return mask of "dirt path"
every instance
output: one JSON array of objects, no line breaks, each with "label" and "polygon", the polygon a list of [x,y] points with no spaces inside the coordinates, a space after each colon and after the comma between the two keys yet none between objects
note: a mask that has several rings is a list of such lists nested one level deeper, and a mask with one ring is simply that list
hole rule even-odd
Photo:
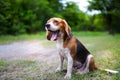
[{"label": "dirt path", "polygon": [[[44,41],[37,40],[33,40],[31,41],[26,41],[16,42],[8,44],[0,45],[0,58],[3,59],[11,60],[22,59],[29,59],[43,61],[50,61],[52,58],[52,60],[57,58],[55,57],[58,56],[57,51],[55,47],[45,48],[47,47],[43,46],[42,42],[46,42]],[[54,43],[53,45],[55,45]]]}]

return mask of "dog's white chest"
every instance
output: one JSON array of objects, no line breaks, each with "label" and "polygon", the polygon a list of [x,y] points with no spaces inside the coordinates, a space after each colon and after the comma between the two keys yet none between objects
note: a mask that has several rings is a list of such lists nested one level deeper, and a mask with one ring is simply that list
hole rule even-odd
[{"label": "dog's white chest", "polygon": [[56,45],[58,50],[63,49],[63,40],[58,40]]},{"label": "dog's white chest", "polygon": [[67,59],[69,54],[70,54],[70,50],[68,48],[64,48],[63,45],[63,40],[58,40],[56,45],[59,52],[60,56],[65,57],[63,58]]}]

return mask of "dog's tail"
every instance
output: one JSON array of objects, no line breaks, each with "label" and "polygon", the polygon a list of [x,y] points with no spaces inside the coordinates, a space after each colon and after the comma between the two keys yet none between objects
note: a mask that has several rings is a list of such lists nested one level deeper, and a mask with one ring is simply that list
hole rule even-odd
[{"label": "dog's tail", "polygon": [[108,69],[104,69],[96,67],[97,70],[101,70],[104,71],[114,74],[120,74],[120,71],[112,70]]},{"label": "dog's tail", "polygon": [[104,69],[104,71],[106,71],[110,73],[117,74],[119,73],[120,75],[120,71],[112,70],[108,69]]}]

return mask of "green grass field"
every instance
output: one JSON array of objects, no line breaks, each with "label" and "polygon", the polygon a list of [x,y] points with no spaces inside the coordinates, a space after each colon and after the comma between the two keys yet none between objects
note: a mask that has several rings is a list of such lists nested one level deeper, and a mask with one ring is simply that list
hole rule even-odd
[{"label": "green grass field", "polygon": [[[116,34],[115,36],[108,35],[108,33],[106,32],[74,32],[73,34],[84,44],[91,53],[93,55],[94,55],[97,66],[104,68],[112,69],[115,70],[119,70],[120,72],[120,34]],[[56,67],[58,67],[53,65],[49,66],[44,62],[29,60],[0,60],[0,80],[64,80],[64,78],[65,72],[60,72],[56,73],[54,72]],[[120,74],[110,74],[106,72],[102,71],[93,71],[95,72],[90,72],[86,74],[79,74],[73,73],[72,75],[72,79],[69,80],[120,80]],[[41,33],[29,35],[12,36],[0,36],[0,44],[4,44],[9,43],[16,41],[29,40],[46,40],[45,36],[45,32],[43,32]],[[42,43],[44,44],[50,45],[52,44],[47,44],[47,42]]]}]

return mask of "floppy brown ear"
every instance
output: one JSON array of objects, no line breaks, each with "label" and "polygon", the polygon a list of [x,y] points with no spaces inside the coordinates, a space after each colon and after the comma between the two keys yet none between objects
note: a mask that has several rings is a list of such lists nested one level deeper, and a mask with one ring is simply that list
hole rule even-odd
[{"label": "floppy brown ear", "polygon": [[52,32],[48,31],[46,31],[46,36],[49,41],[51,37],[52,36]]},{"label": "floppy brown ear", "polygon": [[70,37],[71,31],[71,29],[67,22],[64,20],[63,20],[66,33],[67,33],[68,37]]}]

